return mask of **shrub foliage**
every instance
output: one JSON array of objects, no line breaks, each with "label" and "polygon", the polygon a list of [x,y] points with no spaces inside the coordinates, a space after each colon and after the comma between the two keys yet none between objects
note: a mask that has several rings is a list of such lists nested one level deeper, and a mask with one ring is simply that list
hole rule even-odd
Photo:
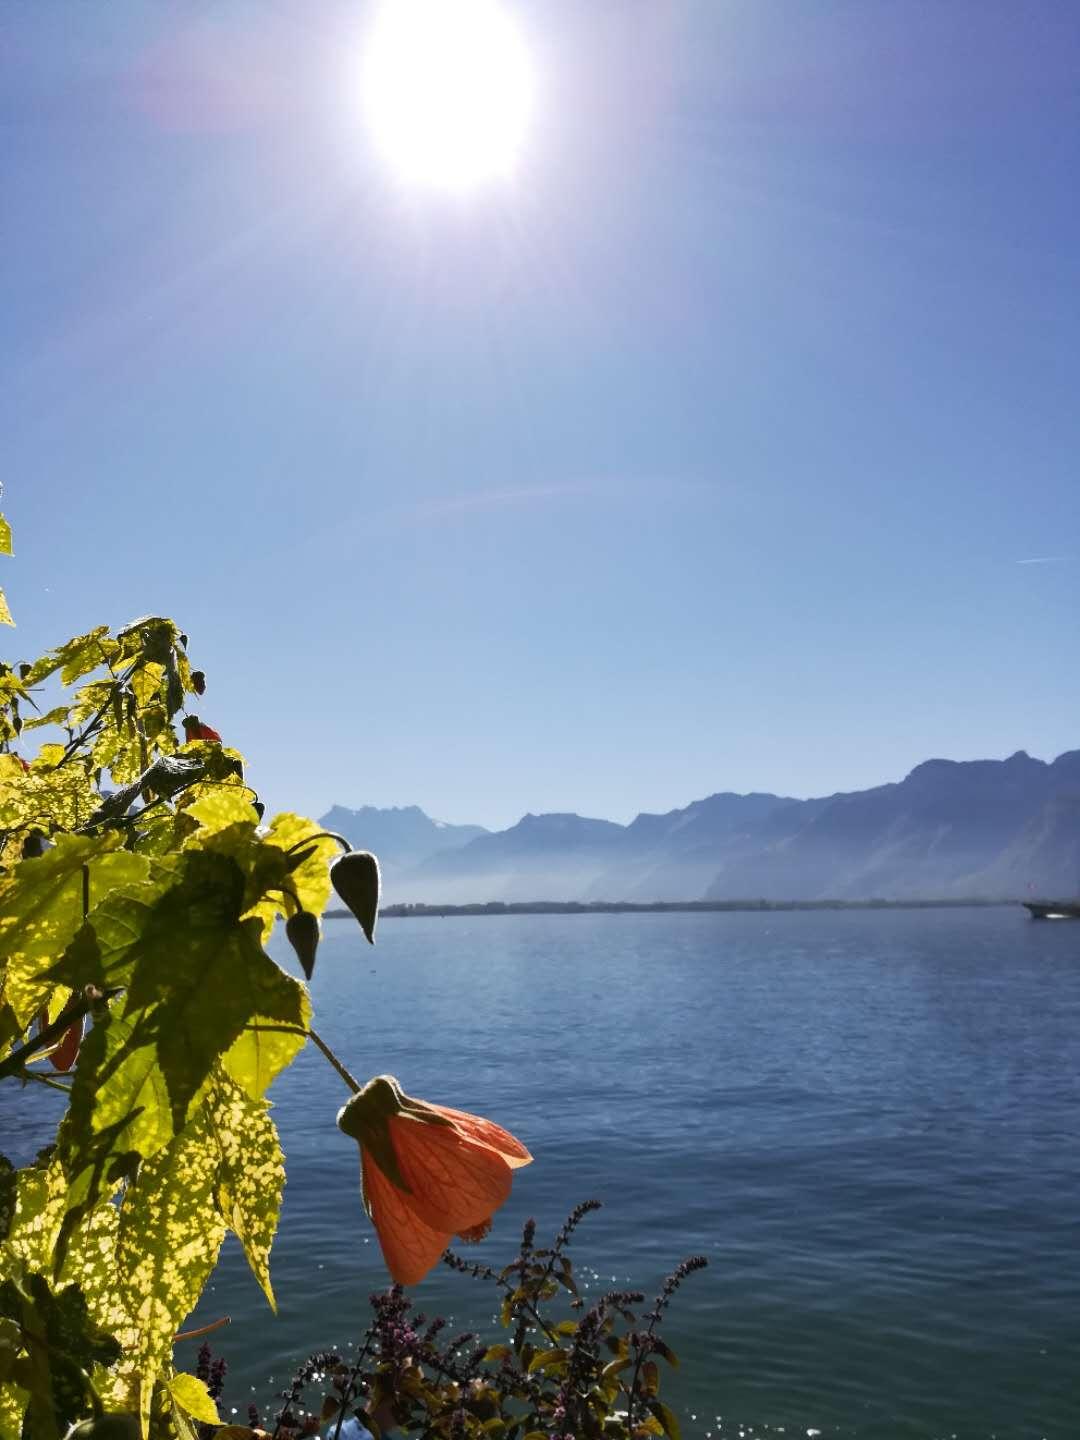
[{"label": "shrub foliage", "polygon": [[[286,1165],[265,1092],[313,1036],[308,990],[271,959],[265,947],[276,922],[323,913],[339,840],[291,812],[267,820],[239,753],[191,713],[206,688],[175,622],[147,615],[117,631],[99,625],[35,660],[0,665],[0,1087],[9,1106],[20,1089],[64,1091],[60,1123],[32,1163],[18,1170],[0,1156],[0,1440],[57,1440],[80,1423],[98,1440],[137,1440],[139,1434],[189,1440],[220,1424],[212,1384],[173,1368],[173,1340],[204,1290],[227,1232],[235,1233],[271,1308],[274,1304],[269,1265]],[[607,1423],[626,1433],[677,1433],[677,1423],[658,1397],[656,1321],[615,1337],[638,1297],[611,1295],[586,1310],[576,1300],[566,1232],[549,1251],[535,1251],[528,1226],[518,1259],[501,1273],[449,1260],[502,1288],[506,1345],[439,1347],[439,1325],[420,1326],[399,1289],[376,1298],[375,1322],[352,1365],[325,1364],[335,1414],[362,1413],[373,1430],[393,1424],[429,1435],[599,1434]],[[560,1291],[581,1312],[551,1323],[540,1311]],[[318,931],[303,921],[301,962],[310,977]],[[275,1417],[274,1432],[288,1431],[298,1400]],[[10,553],[10,533],[0,517],[0,553]],[[0,592],[0,623],[12,623]]]}]

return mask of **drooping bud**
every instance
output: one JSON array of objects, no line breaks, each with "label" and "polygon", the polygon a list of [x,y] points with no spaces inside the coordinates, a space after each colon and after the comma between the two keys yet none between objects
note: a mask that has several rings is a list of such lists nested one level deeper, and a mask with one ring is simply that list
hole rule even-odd
[{"label": "drooping bud", "polygon": [[369,943],[373,944],[378,914],[380,890],[380,875],[378,861],[374,855],[365,851],[351,851],[337,859],[330,867],[330,878],[336,892],[357,919]]},{"label": "drooping bud", "polygon": [[305,910],[301,910],[287,919],[285,928],[286,936],[295,952],[308,981],[312,978],[320,935],[320,927],[318,919],[315,915]]},{"label": "drooping bud", "polygon": [[202,722],[197,715],[190,714],[185,716],[182,722],[186,740],[191,741],[201,740],[221,743],[222,737],[216,730]]},{"label": "drooping bud", "polygon": [[70,1071],[78,1058],[83,1034],[83,1020],[80,1016],[65,1032],[58,1044],[50,1053],[49,1058],[53,1067],[58,1071],[65,1072]]}]

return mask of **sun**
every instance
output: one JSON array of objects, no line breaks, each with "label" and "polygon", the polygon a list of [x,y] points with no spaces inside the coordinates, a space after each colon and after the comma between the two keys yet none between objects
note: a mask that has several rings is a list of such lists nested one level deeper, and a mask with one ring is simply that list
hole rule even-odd
[{"label": "sun", "polygon": [[362,100],[375,145],[392,171],[403,181],[453,190],[471,189],[483,183],[513,177],[525,142],[533,103],[534,77],[527,49],[509,13],[498,0],[381,0],[363,53]]}]

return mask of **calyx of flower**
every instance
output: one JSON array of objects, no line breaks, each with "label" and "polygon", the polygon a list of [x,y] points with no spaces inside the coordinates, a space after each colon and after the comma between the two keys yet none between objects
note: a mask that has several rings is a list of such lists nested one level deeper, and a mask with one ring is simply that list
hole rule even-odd
[{"label": "calyx of flower", "polygon": [[453,1128],[451,1121],[423,1102],[405,1094],[394,1076],[382,1075],[367,1082],[338,1112],[337,1123],[341,1130],[359,1143],[386,1177],[401,1191],[411,1194],[411,1190],[401,1174],[388,1123],[391,1116],[400,1115],[423,1123]]}]

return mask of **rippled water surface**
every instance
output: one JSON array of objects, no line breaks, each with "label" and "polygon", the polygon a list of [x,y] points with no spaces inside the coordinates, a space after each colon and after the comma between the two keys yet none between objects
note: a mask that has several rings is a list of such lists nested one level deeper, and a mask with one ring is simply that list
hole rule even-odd
[{"label": "rippled water surface", "polygon": [[[617,1283],[651,1291],[683,1254],[706,1253],[711,1267],[680,1290],[666,1334],[684,1360],[671,1392],[684,1414],[686,1436],[1001,1437],[1080,1438],[1080,925],[1029,922],[1016,910],[522,917],[384,921],[372,951],[349,922],[329,922],[313,987],[317,1025],[360,1077],[389,1070],[413,1093],[488,1114],[521,1136],[536,1156],[476,1258],[509,1260],[526,1215],[550,1233],[575,1201],[596,1196],[606,1207],[583,1224],[574,1257],[593,1289]],[[320,1345],[343,1344],[364,1327],[367,1293],[383,1283],[375,1241],[360,1208],[357,1150],[333,1125],[345,1088],[314,1051],[287,1072],[272,1094],[291,1168],[273,1274],[282,1312],[272,1319],[238,1252],[229,1250],[200,1315],[234,1317],[218,1348],[231,1360],[229,1402],[241,1407],[282,1384],[296,1357]],[[441,1269],[416,1290],[419,1304],[465,1325],[490,1322],[494,1306],[480,1283]]]}]

